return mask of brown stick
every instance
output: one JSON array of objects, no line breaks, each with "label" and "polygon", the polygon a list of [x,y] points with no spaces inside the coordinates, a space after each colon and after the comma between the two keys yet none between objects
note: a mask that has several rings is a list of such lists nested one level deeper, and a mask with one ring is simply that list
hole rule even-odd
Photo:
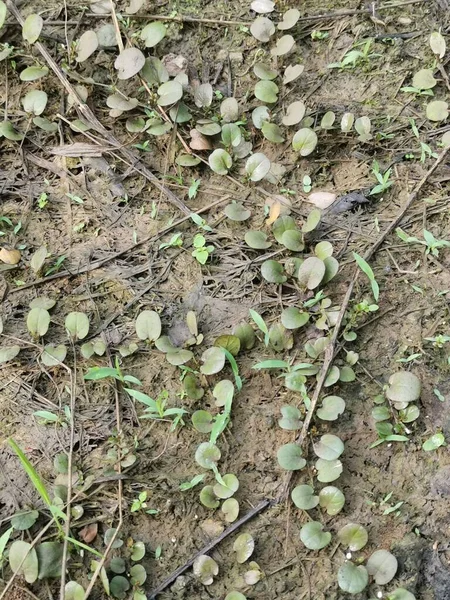
[{"label": "brown stick", "polygon": [[[174,205],[186,215],[190,214],[190,210],[175,194],[165,187],[151,171],[128,149],[122,146],[112,133],[109,132],[97,118],[88,106],[83,102],[62,71],[53,59],[45,46],[37,40],[34,45],[39,51],[48,64],[60,81],[68,93],[76,99],[77,109],[81,116],[91,124],[97,132],[101,133],[110,145],[112,146],[130,162],[134,165],[136,170],[140,173],[166,196],[167,200]],[[21,26],[24,21],[13,0],[6,0],[7,6],[9,10],[14,16]]]},{"label": "brown stick", "polygon": [[220,535],[201,549],[183,565],[177,569],[156,588],[147,596],[147,600],[152,600],[156,598],[157,595],[161,593],[183,573],[192,566],[194,562],[198,557],[208,553],[212,550],[222,541],[237,530],[243,525],[266,509],[274,504],[274,501],[266,499],[259,503],[256,507],[252,509],[243,517],[231,525]]},{"label": "brown stick", "polygon": [[[357,267],[344,297],[330,343],[325,350],[324,362],[321,369],[308,412],[305,419],[302,429],[296,440],[297,445],[303,446],[308,434],[311,421],[315,413],[317,404],[329,369],[334,359],[337,340],[341,329],[343,319],[349,303],[356,282],[361,271]],[[434,172],[444,160],[447,154],[450,150],[450,147],[446,147],[438,157],[432,166],[416,186],[409,196],[405,204],[399,212],[397,216],[367,251],[364,255],[364,259],[368,261],[371,259],[390,233],[398,226],[402,219],[417,197],[422,188]],[[277,502],[285,501],[288,496],[291,482],[293,475],[293,470],[287,476],[284,484],[282,493]]]}]

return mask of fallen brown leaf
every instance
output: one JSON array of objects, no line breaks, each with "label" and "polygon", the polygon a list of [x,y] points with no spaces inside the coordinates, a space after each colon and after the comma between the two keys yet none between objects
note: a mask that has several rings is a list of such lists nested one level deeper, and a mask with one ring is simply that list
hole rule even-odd
[{"label": "fallen brown leaf", "polygon": [[6,264],[11,265],[15,265],[19,263],[21,258],[21,254],[19,250],[13,249],[2,248],[0,251],[0,261]]},{"label": "fallen brown leaf", "polygon": [[190,131],[191,140],[189,145],[191,149],[198,150],[208,150],[212,148],[210,141],[203,135],[195,129]]},{"label": "fallen brown leaf", "polygon": [[330,192],[322,191],[317,191],[319,192],[314,192],[307,197],[306,201],[315,205],[317,208],[324,209],[328,208],[336,199],[336,194]]},{"label": "fallen brown leaf", "polygon": [[84,543],[88,544],[92,542],[95,538],[97,536],[98,530],[98,523],[93,523],[87,525],[78,532],[79,537]]}]

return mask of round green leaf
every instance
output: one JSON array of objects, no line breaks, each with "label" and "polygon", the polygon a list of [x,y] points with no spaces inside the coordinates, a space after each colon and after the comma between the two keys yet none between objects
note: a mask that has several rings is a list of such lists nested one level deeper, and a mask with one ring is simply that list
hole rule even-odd
[{"label": "round green leaf", "polygon": [[314,495],[314,490],[311,486],[307,485],[299,485],[294,488],[291,493],[292,502],[293,501],[297,508],[304,510],[310,510],[314,508],[318,505],[319,501],[319,497]]},{"label": "round green leaf", "polygon": [[316,462],[315,466],[318,472],[317,477],[320,482],[327,483],[334,481],[339,478],[343,470],[342,464],[340,460],[335,460],[329,461],[319,458]]},{"label": "round green leaf", "polygon": [[294,431],[300,429],[302,425],[301,418],[301,413],[298,408],[291,406],[282,406],[281,410],[282,418],[277,422],[282,429]]},{"label": "round green leaf", "polygon": [[80,340],[85,338],[89,331],[89,320],[86,314],[81,312],[70,312],[67,316],[65,320],[65,328],[69,335],[76,339]]},{"label": "round green leaf", "polygon": [[340,457],[344,450],[344,444],[340,438],[332,434],[324,434],[317,443],[314,444],[314,451],[317,456],[322,459],[331,461],[336,459]]},{"label": "round green leaf", "polygon": [[412,86],[420,90],[427,90],[432,88],[436,86],[437,82],[433,75],[433,69],[421,69],[414,75],[413,80]]},{"label": "round green leaf", "polygon": [[39,516],[39,512],[35,510],[23,510],[15,513],[11,519],[11,523],[12,527],[16,530],[22,531],[26,530],[30,528],[34,525],[37,520]]},{"label": "round green leaf", "polygon": [[5,22],[7,13],[7,9],[6,4],[2,1],[4,0],[0,0],[0,28],[4,26],[3,25]]},{"label": "round green leaf", "polygon": [[63,362],[67,354],[67,350],[66,346],[62,345],[55,346],[51,344],[45,346],[43,351],[41,355],[41,359],[43,364],[48,367],[56,366]]},{"label": "round green leaf", "polygon": [[229,219],[234,221],[241,222],[247,220],[251,216],[251,212],[244,208],[243,204],[239,202],[234,202],[227,205],[224,209],[225,214]]},{"label": "round green leaf", "polygon": [[239,106],[237,100],[233,96],[229,98],[225,98],[222,102],[220,107],[220,111],[222,118],[224,122],[229,123],[233,122],[237,120],[239,116]]},{"label": "round green leaf", "polygon": [[391,419],[391,414],[389,408],[386,406],[378,406],[373,409],[372,410],[372,417],[373,417],[375,421],[380,422]]},{"label": "round green leaf", "polygon": [[272,81],[266,80],[262,80],[257,82],[254,89],[254,94],[256,98],[263,102],[268,103],[276,103],[278,99],[278,93],[279,89],[277,85]]},{"label": "round green leaf", "polygon": [[325,274],[325,265],[323,261],[316,257],[308,257],[302,264],[299,269],[298,277],[300,285],[308,289],[312,290],[319,286]]},{"label": "round green leaf", "polygon": [[228,498],[228,499],[224,501],[222,505],[221,510],[224,515],[225,520],[229,523],[233,522],[238,518],[239,512],[239,504],[236,499],[232,498]]},{"label": "round green leaf", "polygon": [[215,339],[214,346],[216,346],[228,350],[233,356],[237,356],[240,350],[240,341],[238,337],[234,335],[222,335]]},{"label": "round green leaf", "polygon": [[110,584],[110,591],[114,598],[121,600],[125,599],[127,595],[127,592],[130,588],[130,584],[126,578],[120,575],[116,575],[111,579]]},{"label": "round green leaf", "polygon": [[232,159],[228,152],[222,149],[215,149],[211,154],[208,159],[209,164],[211,169],[216,173],[220,175],[226,175],[231,167],[232,165]]},{"label": "round green leaf", "polygon": [[84,600],[85,594],[85,590],[81,585],[74,581],[70,581],[65,584],[64,593],[64,600]]},{"label": "round green leaf", "polygon": [[132,552],[130,557],[132,561],[140,561],[145,555],[146,550],[145,549],[145,545],[142,541],[138,541],[133,544],[132,549],[131,547]]},{"label": "round green leaf", "polygon": [[245,596],[241,593],[237,591],[233,591],[229,593],[228,593],[224,600],[247,600],[247,597]]},{"label": "round green leaf", "polygon": [[136,564],[131,567],[129,575],[130,575],[130,581],[131,585],[136,586],[142,586],[147,578],[147,574],[145,568],[141,564]]},{"label": "round green leaf", "polygon": [[286,231],[291,230],[296,230],[296,224],[293,218],[287,215],[281,215],[274,223],[272,229],[273,234],[278,243],[282,243],[283,235]]},{"label": "round green leaf", "polygon": [[306,460],[302,456],[302,451],[301,447],[297,444],[293,443],[289,443],[280,447],[277,452],[277,457],[279,465],[284,469],[289,470],[299,470],[303,468],[306,464]]},{"label": "round green leaf", "polygon": [[284,137],[283,137],[281,128],[277,125],[269,122],[265,120],[262,124],[261,130],[265,139],[273,143],[280,143],[284,142]]},{"label": "round green leaf", "polygon": [[169,80],[169,75],[164,65],[161,60],[156,57],[150,57],[145,60],[144,68],[143,66],[140,74],[145,81],[151,86],[155,85],[159,85]]},{"label": "round green leaf", "polygon": [[317,145],[318,141],[317,135],[312,129],[308,128],[303,128],[296,132],[293,138],[292,143],[293,149],[297,152],[299,152],[301,156],[307,156],[313,152]]},{"label": "round green leaf", "polygon": [[213,488],[214,493],[218,498],[225,499],[231,498],[235,494],[239,487],[239,482],[237,478],[234,474],[226,474],[221,477],[225,483],[225,486],[220,483],[216,483]]},{"label": "round green leaf", "polygon": [[29,543],[18,540],[13,542],[9,550],[9,562],[11,570],[20,574],[23,575],[27,583],[34,583],[38,577],[38,559],[36,551]]},{"label": "round green leaf", "polygon": [[16,129],[14,125],[8,120],[5,120],[0,123],[0,139],[3,135],[6,139],[13,141],[18,141],[23,139],[24,135]]},{"label": "round green leaf", "polygon": [[400,420],[404,423],[409,423],[414,421],[420,416],[420,412],[419,408],[415,405],[410,405],[404,409],[399,411],[399,416]]},{"label": "round green leaf", "polygon": [[255,544],[253,537],[247,533],[243,533],[236,539],[233,545],[233,549],[236,553],[236,559],[239,564],[241,564],[247,561],[253,553]]},{"label": "round green leaf", "polygon": [[323,259],[325,266],[325,274],[322,283],[325,284],[335,277],[339,270],[339,263],[333,256],[329,256]]},{"label": "round green leaf", "polygon": [[345,401],[341,398],[337,396],[329,396],[324,398],[322,402],[322,406],[317,411],[317,416],[322,420],[329,421],[333,421],[337,419],[339,415],[343,413],[345,409]]},{"label": "round green leaf", "polygon": [[426,440],[422,445],[422,449],[425,451],[430,451],[435,450],[445,444],[445,438],[443,434],[441,433],[436,433]]},{"label": "round green leaf", "polygon": [[288,279],[284,274],[284,270],[282,265],[278,262],[273,260],[267,260],[262,263],[261,268],[261,273],[265,280],[271,283],[283,283]]},{"label": "round green leaf", "polygon": [[306,108],[302,101],[296,101],[287,106],[286,113],[282,120],[282,123],[287,126],[295,125],[300,122],[303,118],[305,114]]},{"label": "round green leaf", "polygon": [[254,65],[253,69],[254,73],[259,79],[264,80],[273,80],[278,76],[278,72],[272,69],[266,64],[258,62]]},{"label": "round green leaf", "polygon": [[221,504],[217,498],[214,493],[213,486],[209,485],[203,488],[200,493],[200,501],[204,506],[208,508],[213,509],[217,508]]},{"label": "round green leaf", "polygon": [[346,133],[351,131],[354,123],[354,117],[353,113],[349,113],[347,112],[342,116],[341,123],[341,131]]},{"label": "round green leaf", "polygon": [[248,246],[254,249],[267,249],[272,245],[270,241],[268,241],[267,234],[261,231],[253,230],[249,230],[245,235],[244,239]]},{"label": "round green leaf", "polygon": [[23,39],[32,44],[37,41],[43,28],[44,22],[41,16],[34,13],[27,16],[22,28],[22,33]]},{"label": "round green leaf", "polygon": [[214,578],[219,572],[219,568],[216,562],[210,557],[206,555],[201,555],[194,560],[193,567],[193,572],[196,577],[205,585],[212,585]]},{"label": "round green leaf", "polygon": [[368,538],[368,534],[365,528],[358,524],[354,523],[350,523],[342,527],[338,532],[338,537],[341,544],[353,552],[359,551],[367,544]]},{"label": "round green leaf", "polygon": [[264,122],[269,120],[270,116],[269,109],[265,106],[258,106],[253,110],[251,115],[253,124],[257,129],[261,129]]},{"label": "round green leaf", "polygon": [[99,45],[98,38],[96,32],[92,30],[88,30],[82,34],[78,42],[78,52],[76,58],[77,62],[81,63],[87,60],[97,49]]},{"label": "round green leaf", "polygon": [[436,122],[442,121],[447,119],[449,115],[448,106],[447,102],[443,101],[431,101],[427,106],[426,111],[426,115],[429,120]]},{"label": "round green leaf", "polygon": [[368,584],[368,574],[367,570],[363,565],[357,566],[350,562],[347,562],[341,566],[338,572],[338,585],[342,590],[351,594],[357,594],[363,591]]},{"label": "round green leaf", "polygon": [[319,550],[327,546],[331,540],[331,532],[323,532],[323,527],[322,523],[316,521],[312,521],[304,524],[300,531],[300,539],[307,548],[311,550]]},{"label": "round green leaf", "polygon": [[289,250],[295,252],[301,252],[304,248],[304,244],[303,235],[300,231],[291,229],[285,232],[281,237],[281,243]]},{"label": "round green leaf", "polygon": [[206,350],[202,355],[201,360],[205,363],[201,366],[200,371],[205,375],[212,375],[217,373],[221,371],[225,364],[225,354],[220,347],[213,347]]},{"label": "round green leaf", "polygon": [[434,54],[440,58],[444,57],[446,50],[446,44],[444,36],[440,32],[432,32],[429,40],[430,46]]},{"label": "round green leaf", "polygon": [[354,124],[355,129],[359,135],[359,139],[362,141],[368,141],[372,137],[370,133],[371,129],[371,121],[366,115],[357,119]]},{"label": "round green leaf", "polygon": [[198,432],[203,433],[210,433],[212,429],[213,425],[213,418],[211,414],[207,411],[202,410],[198,410],[193,413],[191,418],[193,426]]},{"label": "round green leaf", "polygon": [[392,592],[388,595],[387,600],[416,600],[416,598],[412,593],[407,590],[403,588],[398,588]]},{"label": "round green leaf", "polygon": [[31,335],[34,337],[44,336],[47,332],[49,327],[50,321],[50,315],[47,310],[40,308],[32,308],[28,314],[27,319],[27,328]]},{"label": "round green leaf", "polygon": [[258,40],[262,42],[268,42],[273,34],[275,33],[275,26],[271,20],[266,17],[257,17],[253,22],[250,28],[251,34]]},{"label": "round green leaf", "polygon": [[36,90],[30,90],[22,100],[23,107],[26,112],[31,113],[35,115],[40,115],[44,111],[47,104],[48,96],[44,91]]},{"label": "round green leaf", "polygon": [[213,469],[218,461],[220,460],[221,454],[220,449],[214,444],[208,442],[204,442],[198,446],[195,455],[195,459],[197,463],[201,466],[206,469]]},{"label": "round green leaf", "polygon": [[144,310],[137,317],[135,326],[136,328],[136,332],[140,340],[156,341],[160,337],[162,328],[160,316],[156,311],[148,310]]},{"label": "round green leaf", "polygon": [[286,388],[292,391],[298,392],[300,393],[305,390],[305,386],[306,378],[302,372],[298,371],[294,371],[287,374],[285,378],[285,384]]},{"label": "round green leaf", "polygon": [[218,122],[207,119],[201,119],[197,121],[196,130],[204,135],[208,136],[212,136],[216,135],[221,132],[221,126]]},{"label": "round green leaf", "polygon": [[245,168],[246,173],[250,180],[255,182],[259,181],[265,177],[268,173],[270,169],[271,164],[269,159],[265,155],[261,153],[256,153],[251,155],[248,159],[246,163]]},{"label": "round green leaf", "polygon": [[146,126],[146,123],[143,117],[132,117],[126,120],[126,129],[131,133],[136,133],[144,131]]},{"label": "round green leaf", "polygon": [[337,488],[333,486],[326,486],[320,491],[319,496],[319,502],[321,507],[326,509],[327,514],[331,515],[335,515],[339,513],[342,509],[345,503],[345,497],[343,493]]},{"label": "round green leaf", "polygon": [[242,139],[242,135],[239,126],[233,123],[225,123],[222,127],[221,137],[224,145],[228,147],[232,146],[233,147],[238,147]]},{"label": "round green leaf", "polygon": [[125,561],[123,558],[119,557],[113,557],[109,565],[110,570],[115,573],[118,574],[124,573],[126,570],[126,566]]},{"label": "round green leaf", "polygon": [[[105,532],[104,537],[104,542],[107,547],[113,538],[116,532],[116,528],[110,528]],[[115,549],[119,548],[123,546],[123,540],[122,540],[118,537],[116,537],[111,547]]]},{"label": "round green leaf", "polygon": [[292,36],[288,34],[283,36],[279,38],[275,46],[271,50],[271,54],[274,56],[283,56],[291,51],[295,44],[295,40]]},{"label": "round green leaf", "polygon": [[183,89],[181,84],[176,81],[172,80],[164,83],[158,88],[157,92],[159,97],[157,102],[159,106],[166,106],[174,104],[182,98],[183,94]]},{"label": "round green leaf", "polygon": [[47,132],[54,132],[58,130],[58,127],[56,123],[51,122],[47,119],[40,117],[34,117],[33,119],[33,123],[38,127],[43,130]]},{"label": "round green leaf", "polygon": [[215,405],[218,407],[227,406],[231,405],[232,400],[234,395],[234,386],[231,380],[225,379],[218,382],[214,388],[213,395],[216,399]]},{"label": "round green leaf", "polygon": [[306,233],[310,232],[317,228],[317,227],[320,222],[321,217],[322,213],[319,209],[313,209],[308,215],[307,219],[302,228],[302,232]]},{"label": "round green leaf", "polygon": [[4,347],[0,348],[0,364],[12,360],[18,355],[20,351],[20,347],[18,346],[10,346],[8,347]]},{"label": "round green leaf", "polygon": [[100,27],[96,30],[98,45],[103,48],[109,48],[117,46],[117,41],[115,29],[112,23],[106,23]]},{"label": "round green leaf", "polygon": [[421,383],[419,378],[413,373],[406,371],[400,371],[393,374],[389,379],[389,386],[386,392],[387,399],[397,403],[407,402],[405,403],[413,402],[419,399],[421,392]]},{"label": "round green leaf", "polygon": [[327,111],[322,118],[321,123],[321,128],[327,130],[332,128],[335,121],[336,117],[335,113],[332,111]]},{"label": "round green leaf", "polygon": [[288,329],[297,329],[305,325],[309,320],[309,313],[300,311],[297,307],[288,307],[282,311],[281,316],[281,321],[284,326]]},{"label": "round green leaf", "polygon": [[166,36],[167,30],[165,24],[160,21],[156,21],[148,24],[143,28],[140,34],[140,39],[144,40],[146,48],[151,48],[155,46]]},{"label": "round green leaf", "polygon": [[233,329],[233,334],[240,340],[241,348],[249,350],[254,346],[256,338],[253,328],[247,323],[242,324],[238,325]]},{"label": "round green leaf", "polygon": [[298,9],[290,9],[285,12],[283,16],[283,20],[278,24],[278,30],[288,30],[294,27],[300,17],[301,13]]},{"label": "round green leaf", "polygon": [[375,582],[379,585],[384,585],[390,582],[397,572],[398,562],[394,555],[386,550],[376,550],[370,557],[367,562],[367,572],[374,577]]},{"label": "round green leaf", "polygon": [[201,161],[200,159],[188,154],[180,154],[176,159],[176,163],[180,166],[186,167],[190,167],[197,166]]},{"label": "round green leaf", "polygon": [[138,100],[135,98],[126,98],[123,94],[115,93],[108,96],[106,100],[106,103],[109,108],[118,110],[122,111],[126,111],[133,110],[138,104]]},{"label": "round green leaf", "polygon": [[47,66],[41,67],[31,66],[33,67],[28,67],[22,71],[21,70],[20,77],[20,81],[32,81],[37,80],[47,75],[49,71]]},{"label": "round green leaf", "polygon": [[211,105],[213,97],[213,89],[210,83],[206,83],[198,85],[194,88],[194,101],[196,106],[200,108],[204,107],[208,107]]},{"label": "round green leaf", "polygon": [[283,84],[286,85],[297,79],[304,71],[304,65],[297,64],[295,65],[288,65],[285,70],[283,80]]},{"label": "round green leaf", "polygon": [[137,74],[144,66],[145,62],[145,57],[141,50],[135,47],[130,47],[123,50],[118,56],[115,61],[114,66],[118,73],[117,75],[119,80],[125,80],[130,78]]}]

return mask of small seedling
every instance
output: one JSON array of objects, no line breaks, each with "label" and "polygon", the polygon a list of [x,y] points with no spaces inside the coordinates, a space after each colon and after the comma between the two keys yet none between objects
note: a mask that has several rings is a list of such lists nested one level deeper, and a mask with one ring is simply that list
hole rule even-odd
[{"label": "small seedling", "polygon": [[38,206],[40,209],[44,209],[47,206],[48,202],[48,194],[44,192],[42,193],[41,193],[37,201],[38,202]]},{"label": "small seedling", "polygon": [[148,497],[147,490],[139,493],[138,497],[133,500],[131,507],[131,512],[135,512],[144,511],[145,513],[153,515],[158,514],[159,511],[156,509],[150,509],[146,510],[148,505],[147,504],[147,495]]},{"label": "small seedling", "polygon": [[353,256],[355,259],[358,265],[361,269],[367,276],[370,282],[375,302],[377,302],[379,298],[379,287],[372,269],[369,265],[364,259],[364,258],[357,254],[358,253],[353,252]]},{"label": "small seedling", "polygon": [[379,163],[375,160],[372,167],[372,172],[375,176],[378,182],[379,183],[370,190],[370,195],[374,195],[378,194],[383,193],[387,190],[392,186],[394,182],[390,178],[392,172],[392,168],[387,169],[384,173],[380,173],[380,167]]},{"label": "small seedling", "polygon": [[401,228],[397,228],[396,232],[399,238],[403,241],[410,244],[419,244],[425,246],[425,254],[427,255],[431,253],[434,256],[439,256],[439,249],[446,248],[450,247],[450,242],[446,240],[440,239],[436,239],[431,232],[423,229],[423,235],[424,239],[422,240],[416,237],[412,237],[407,235]]},{"label": "small seedling", "polygon": [[196,179],[192,178],[191,183],[188,191],[188,195],[189,199],[195,199],[197,195],[201,182],[201,179]]},{"label": "small seedling", "polygon": [[206,245],[206,240],[204,236],[200,234],[195,234],[193,241],[194,250],[192,251],[192,255],[200,264],[204,265],[214,250],[214,246],[210,245]]},{"label": "small seedling", "polygon": [[359,66],[368,64],[371,59],[382,56],[380,54],[370,53],[371,48],[373,44],[373,39],[369,38],[369,39],[360,43],[355,45],[355,47],[363,45],[362,50],[352,49],[348,51],[341,62],[328,64],[328,68],[353,69]]},{"label": "small seedling", "polygon": [[171,237],[169,241],[165,243],[161,243],[159,247],[160,250],[170,248],[177,247],[181,247],[183,244],[182,233],[178,232]]}]

